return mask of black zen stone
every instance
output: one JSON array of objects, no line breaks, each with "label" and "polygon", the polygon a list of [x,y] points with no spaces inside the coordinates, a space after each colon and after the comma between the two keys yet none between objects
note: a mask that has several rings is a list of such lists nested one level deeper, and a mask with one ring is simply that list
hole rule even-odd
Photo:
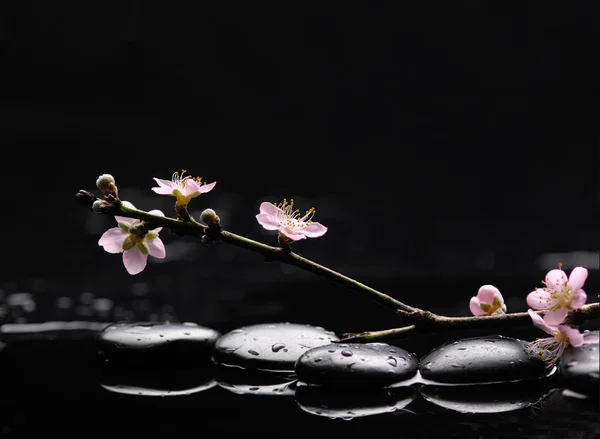
[{"label": "black zen stone", "polygon": [[334,333],[323,328],[303,324],[285,323],[275,323],[271,324],[259,324],[239,328],[225,334],[217,340],[213,355],[214,361],[218,364],[232,366],[239,366],[244,368],[271,371],[294,371],[294,363],[306,351],[319,346],[331,343],[340,339]]},{"label": "black zen stone", "polygon": [[215,330],[192,323],[171,323],[124,322],[112,324],[99,333],[99,346],[101,358],[116,365],[121,364],[125,367],[135,364],[142,364],[146,367],[162,364],[170,365],[177,364],[181,366],[193,363],[208,363],[215,343],[221,334]]},{"label": "black zen stone", "polygon": [[600,346],[597,342],[592,344],[585,344],[577,348],[571,347],[567,348],[561,357],[558,362],[558,368],[561,376],[565,382],[565,387],[588,394],[593,393],[598,394],[600,381]]},{"label": "black zen stone", "polygon": [[538,357],[529,353],[525,348],[526,341],[502,336],[487,336],[464,339],[443,345],[435,349],[421,359],[419,368],[421,376],[425,379],[443,383],[459,383],[468,384],[472,383],[499,382],[534,379],[546,376],[548,371],[544,362]]},{"label": "black zen stone", "polygon": [[349,344],[332,344],[312,349],[306,352],[298,359],[295,368],[299,380],[309,384],[326,385],[376,386],[384,386],[409,379],[416,375],[418,368],[418,361],[414,355],[400,348],[383,343],[372,343],[360,344],[353,343]]}]

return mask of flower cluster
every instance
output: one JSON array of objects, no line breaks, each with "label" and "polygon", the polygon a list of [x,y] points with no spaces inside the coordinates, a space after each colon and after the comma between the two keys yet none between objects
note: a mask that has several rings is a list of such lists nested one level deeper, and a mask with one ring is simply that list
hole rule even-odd
[{"label": "flower cluster", "polygon": [[[540,338],[527,344],[527,349],[547,362],[549,366],[553,365],[568,346],[578,347],[584,344],[599,342],[598,333],[582,333],[577,329],[566,324],[566,317],[570,311],[580,308],[585,304],[587,297],[583,287],[588,274],[587,268],[575,267],[568,278],[562,269],[562,263],[559,267],[548,272],[543,283],[544,287],[535,289],[527,295],[526,301],[530,308],[528,312],[534,325],[544,331],[552,337]],[[506,313],[507,309],[500,291],[492,285],[485,285],[480,288],[476,297],[472,297],[470,303],[470,310],[474,316],[488,316]],[[542,318],[535,310],[544,311]]]},{"label": "flower cluster", "polygon": [[[132,275],[140,273],[146,267],[148,255],[158,258],[166,258],[166,249],[158,235],[162,227],[149,228],[151,223],[122,216],[114,216],[119,226],[107,230],[97,243],[110,253],[122,253],[125,269]],[[308,238],[320,237],[327,232],[327,227],[317,222],[311,221],[316,209],[311,208],[300,218],[300,211],[293,208],[293,199],[288,202],[285,198],[282,203],[276,205],[268,202],[261,203],[256,219],[266,230],[277,230],[279,243],[288,250],[291,242]],[[209,192],[215,187],[216,182],[207,184],[199,177],[193,178],[183,172],[175,172],[170,180],[154,178],[158,186],[150,188],[157,194],[176,197],[175,208],[181,221],[193,221],[187,214],[187,206],[191,200],[202,194]],[[102,174],[95,183],[105,196],[115,200],[118,196],[118,191],[113,177],[109,174]],[[212,209],[205,209],[199,218],[210,227],[220,226],[220,219]],[[94,201],[93,210],[98,213],[104,213],[111,206],[107,199]],[[150,216],[165,217],[159,209],[147,212]],[[135,210],[134,205],[123,200],[120,205],[131,210]],[[187,215],[180,215],[183,211]]]}]

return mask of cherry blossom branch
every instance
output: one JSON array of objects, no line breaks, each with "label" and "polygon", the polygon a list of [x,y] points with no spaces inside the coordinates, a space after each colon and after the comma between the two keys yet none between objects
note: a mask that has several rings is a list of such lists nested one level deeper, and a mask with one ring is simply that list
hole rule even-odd
[{"label": "cherry blossom branch", "polygon": [[[358,333],[348,333],[343,335],[342,341],[349,342],[371,342],[402,338],[419,333],[439,331],[497,328],[505,329],[515,327],[531,325],[531,316],[526,312],[502,314],[487,316],[459,317],[446,317],[427,311],[419,310],[404,316],[412,324],[402,327],[378,331],[369,331]],[[565,323],[569,325],[580,326],[585,320],[600,318],[600,302],[588,304],[570,312]],[[543,316],[547,311],[537,311],[538,315]]]},{"label": "cherry blossom branch", "polygon": [[[490,315],[469,317],[448,317],[410,306],[351,278],[292,252],[288,241],[280,239],[280,247],[275,247],[223,230],[218,216],[212,209],[205,209],[200,218],[206,225],[195,220],[187,211],[187,204],[176,203],[177,220],[137,209],[130,204],[119,200],[117,186],[109,182],[104,189],[104,198],[97,198],[93,193],[81,190],[75,196],[94,212],[131,218],[140,220],[139,228],[143,234],[159,227],[166,227],[178,235],[199,238],[203,244],[219,241],[259,253],[268,261],[278,261],[295,266],[343,285],[394,312],[406,322],[407,326],[379,331],[371,331],[354,334],[344,334],[343,341],[363,342],[405,337],[410,334],[451,330],[461,330],[522,326],[531,325],[531,316],[527,313],[516,313],[492,312],[498,308],[506,311],[502,301],[497,302],[491,298],[482,302],[479,297],[473,298],[475,305],[483,310],[484,302],[490,303],[487,307]],[[586,320],[600,317],[600,303],[590,303],[570,312],[564,324],[575,326],[579,326]],[[493,294],[500,297],[499,291],[491,286],[484,286],[478,294]],[[535,311],[539,316],[544,316],[548,311]]]},{"label": "cherry blossom branch", "polygon": [[[229,232],[222,230],[219,223],[209,227],[198,222],[191,217],[186,221],[155,215],[132,207],[115,198],[111,203],[106,205],[101,213],[127,217],[145,221],[148,230],[158,227],[167,227],[178,235],[202,238],[202,242],[207,243],[215,241],[220,241],[256,252],[263,255],[267,261],[277,261],[298,267],[343,285],[385,307],[395,312],[413,313],[418,310],[358,281],[301,256],[285,248],[275,247]],[[77,198],[84,202],[90,209],[95,201],[103,201],[90,192],[82,190],[76,194]]]}]

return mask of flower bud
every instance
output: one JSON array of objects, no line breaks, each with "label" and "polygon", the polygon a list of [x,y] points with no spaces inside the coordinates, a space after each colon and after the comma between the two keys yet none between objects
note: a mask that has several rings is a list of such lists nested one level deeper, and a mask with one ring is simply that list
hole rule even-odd
[{"label": "flower bud", "polygon": [[103,213],[107,210],[108,206],[107,202],[103,200],[97,200],[92,204],[92,208],[93,212],[98,213],[98,214]]},{"label": "flower bud", "polygon": [[201,213],[200,218],[202,221],[210,227],[219,226],[220,224],[220,219],[219,217],[214,210],[209,208],[210,209],[206,209]]},{"label": "flower bud", "polygon": [[113,192],[116,190],[115,180],[112,175],[108,174],[100,175],[96,181],[96,184],[99,190],[101,190],[105,194]]}]

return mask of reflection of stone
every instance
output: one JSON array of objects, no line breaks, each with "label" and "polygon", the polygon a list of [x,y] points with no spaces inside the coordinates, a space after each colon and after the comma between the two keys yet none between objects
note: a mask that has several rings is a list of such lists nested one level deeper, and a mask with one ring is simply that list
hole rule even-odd
[{"label": "reflection of stone", "polygon": [[389,385],[412,378],[418,371],[418,361],[414,355],[400,348],[383,343],[347,344],[331,344],[314,348],[304,353],[298,360],[295,367],[299,380],[311,384],[333,385],[370,386],[382,386]]},{"label": "reflection of stone", "polygon": [[424,379],[445,383],[459,383],[463,384],[500,382],[533,379],[537,379],[547,374],[546,365],[541,359],[528,353],[524,348],[525,342],[513,338],[501,336],[482,337],[468,338],[445,344],[435,349],[420,360],[420,373]]},{"label": "reflection of stone", "polygon": [[391,388],[358,389],[349,384],[346,388],[336,387],[302,385],[297,388],[295,398],[298,405],[302,410],[315,415],[331,418],[341,418],[346,419],[391,413],[405,408],[415,399],[416,393],[415,389],[410,386]]},{"label": "reflection of stone", "polygon": [[271,395],[294,395],[296,388],[296,378],[294,374],[288,373],[267,372],[263,371],[243,369],[239,367],[221,366],[217,366],[216,371],[216,381],[219,386],[232,392],[238,394]]},{"label": "reflection of stone", "polygon": [[174,364],[170,367],[166,366],[157,367],[152,365],[143,368],[138,365],[105,363],[102,367],[100,378],[100,385],[106,390],[117,393],[147,396],[175,396],[188,395],[204,391],[216,386],[216,382],[214,378],[214,367],[208,364],[203,367],[190,367],[180,364]]},{"label": "reflection of stone", "polygon": [[451,410],[463,413],[498,413],[518,410],[532,405],[542,398],[548,390],[547,386],[543,381],[537,382],[532,381],[527,383],[519,382],[488,384],[466,385],[425,385],[420,388],[420,392],[424,399],[438,406]]},{"label": "reflection of stone", "polygon": [[133,363],[149,366],[160,363],[171,364],[182,364],[209,362],[215,342],[220,335],[217,331],[191,323],[163,323],[130,322],[126,323],[115,323],[105,328],[99,335],[100,354],[104,360],[120,364]]},{"label": "reflection of stone", "polygon": [[334,333],[323,328],[303,324],[283,323],[274,323],[272,324],[257,324],[236,329],[223,335],[215,344],[214,359],[218,364],[242,367],[252,369],[293,372],[296,360],[305,352],[313,348],[331,343],[340,339]]},{"label": "reflection of stone", "polygon": [[561,357],[558,363],[558,367],[561,378],[564,380],[564,386],[587,395],[598,395],[599,391],[600,375],[600,345],[597,343],[583,345],[577,348],[569,347]]}]

